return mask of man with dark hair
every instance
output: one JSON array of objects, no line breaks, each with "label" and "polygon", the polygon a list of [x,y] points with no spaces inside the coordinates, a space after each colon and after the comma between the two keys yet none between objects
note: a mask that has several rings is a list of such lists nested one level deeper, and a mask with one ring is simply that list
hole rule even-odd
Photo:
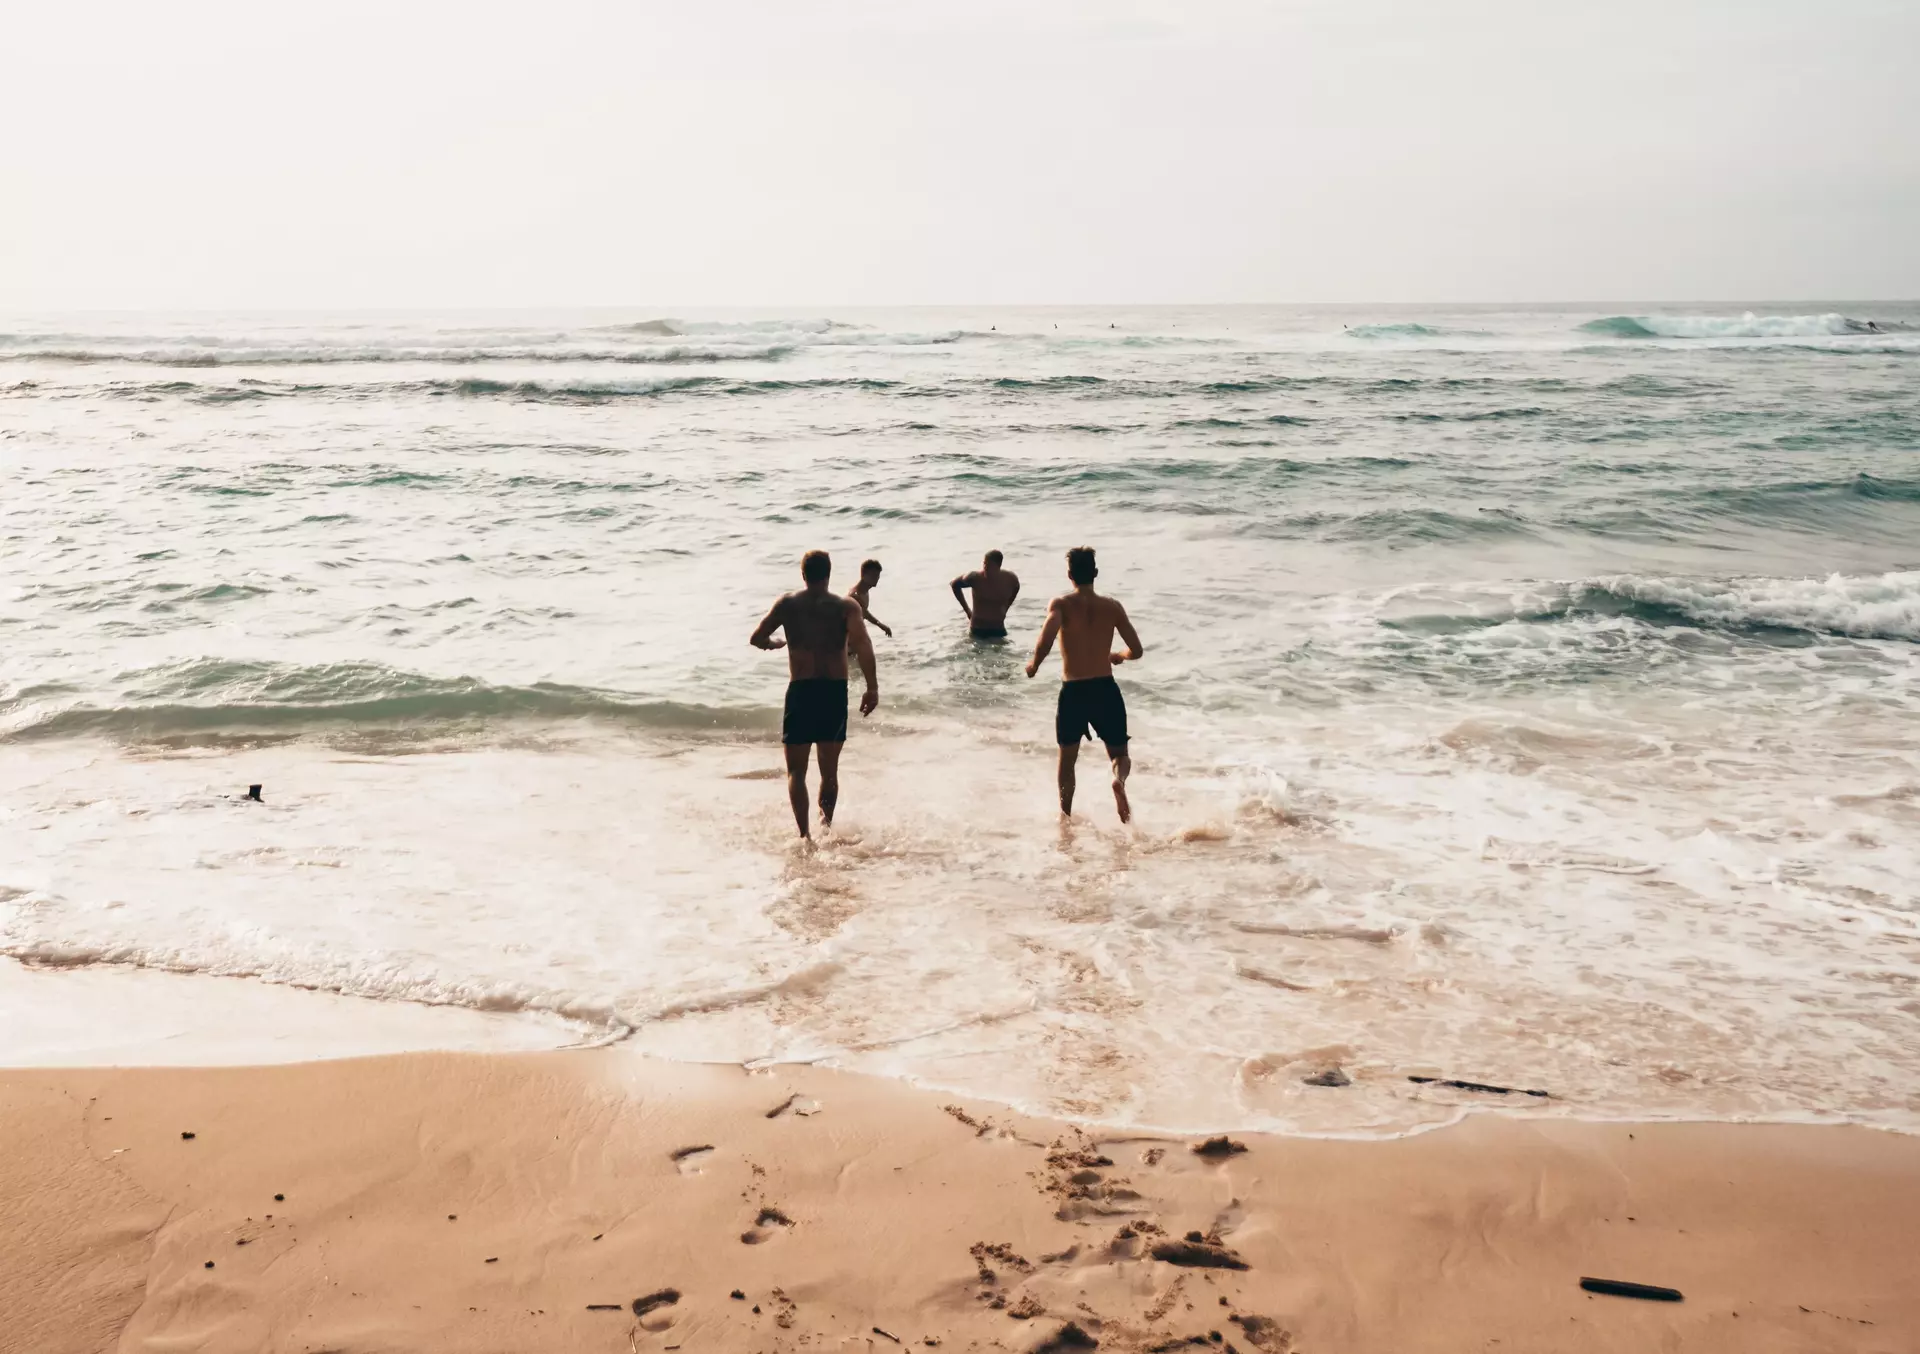
[{"label": "man with dark hair", "polygon": [[891,638],[893,631],[871,612],[869,604],[870,593],[879,583],[882,570],[880,562],[874,558],[862,562],[859,582],[850,591],[848,596],[860,605],[864,619],[879,628]]},{"label": "man with dark hair", "polygon": [[[1082,546],[1067,551],[1067,571],[1075,589],[1050,601],[1046,622],[1025,672],[1033,678],[1059,636],[1063,655],[1063,679],[1057,703],[1056,740],[1059,746],[1058,781],[1062,815],[1071,816],[1079,743],[1090,731],[1104,743],[1112,765],[1112,787],[1120,820],[1127,823],[1132,815],[1125,785],[1131,769],[1126,707],[1111,671],[1116,664],[1141,658],[1145,650],[1121,603],[1095,593],[1093,584],[1098,572],[1093,548]],[[1109,649],[1116,631],[1128,645],[1125,653]]]},{"label": "man with dark hair", "polygon": [[[953,579],[951,586],[953,593],[969,619],[972,636],[983,639],[1002,639],[1006,637],[1006,614],[1019,594],[1020,582],[1015,574],[1002,568],[1003,556],[999,550],[991,550],[985,554],[983,569]],[[974,599],[970,606],[964,593],[970,588]]]},{"label": "man with dark hair", "polygon": [[[867,684],[859,707],[864,718],[878,706],[876,661],[859,602],[830,593],[831,561],[826,551],[809,551],[802,560],[803,590],[778,598],[749,639],[761,650],[788,649],[790,672],[782,726],[790,803],[801,838],[810,838],[806,779],[809,749],[817,744],[821,782],[818,802],[823,824],[830,829],[838,793],[837,769],[848,725],[847,654],[854,652]],[[775,629],[784,629],[784,639],[771,638]]]}]

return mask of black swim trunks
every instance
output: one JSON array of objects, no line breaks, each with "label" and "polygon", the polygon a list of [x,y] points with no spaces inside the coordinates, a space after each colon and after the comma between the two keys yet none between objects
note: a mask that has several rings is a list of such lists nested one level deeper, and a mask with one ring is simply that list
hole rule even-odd
[{"label": "black swim trunks", "polygon": [[791,680],[786,693],[783,723],[783,743],[789,745],[820,743],[840,743],[846,741],[848,725],[848,681],[844,678],[807,678]]},{"label": "black swim trunks", "polygon": [[971,635],[978,639],[1003,639],[1007,637],[1007,630],[1003,627],[986,627],[976,626],[971,629]]},{"label": "black swim trunks", "polygon": [[1061,685],[1056,714],[1056,738],[1060,746],[1074,746],[1087,736],[1089,730],[1117,755],[1125,753],[1129,740],[1125,703],[1120,689],[1112,676],[1063,681]]}]

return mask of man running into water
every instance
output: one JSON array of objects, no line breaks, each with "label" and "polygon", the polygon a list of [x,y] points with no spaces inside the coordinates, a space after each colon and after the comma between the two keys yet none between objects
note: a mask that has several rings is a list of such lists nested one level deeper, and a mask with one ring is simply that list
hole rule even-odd
[{"label": "man running into water", "polygon": [[[815,550],[804,555],[801,567],[805,588],[779,598],[750,637],[750,644],[765,650],[787,648],[790,672],[783,717],[783,736],[790,803],[801,838],[810,838],[806,779],[809,749],[817,745],[821,781],[818,804],[824,827],[831,828],[838,792],[837,769],[848,727],[847,655],[850,649],[856,656],[867,685],[859,707],[864,718],[879,705],[874,651],[859,602],[829,592],[831,565],[827,552]],[[771,638],[776,629],[784,629],[785,639]]]},{"label": "man running into water", "polygon": [[[1095,593],[1093,584],[1098,572],[1093,548],[1082,546],[1067,552],[1067,571],[1075,590],[1053,599],[1026,674],[1033,678],[1059,635],[1063,654],[1063,677],[1056,712],[1056,740],[1059,746],[1058,781],[1062,816],[1071,816],[1079,744],[1090,730],[1103,741],[1112,763],[1112,787],[1120,820],[1128,823],[1131,813],[1125,785],[1131,768],[1125,702],[1111,671],[1114,665],[1142,657],[1145,650],[1121,603]],[[1116,630],[1128,646],[1125,653],[1109,650]]]},{"label": "man running into water", "polygon": [[871,591],[879,584],[882,568],[879,560],[869,559],[862,563],[859,582],[850,591],[848,596],[860,605],[864,619],[879,628],[891,638],[893,631],[871,612],[869,602]]},{"label": "man running into water", "polygon": [[[984,568],[954,579],[951,585],[953,593],[969,619],[972,635],[978,639],[1006,638],[1006,614],[1019,594],[1020,582],[1015,574],[1002,568],[1003,556],[999,550],[991,550],[984,556]],[[974,593],[971,607],[964,593],[969,589]]]}]

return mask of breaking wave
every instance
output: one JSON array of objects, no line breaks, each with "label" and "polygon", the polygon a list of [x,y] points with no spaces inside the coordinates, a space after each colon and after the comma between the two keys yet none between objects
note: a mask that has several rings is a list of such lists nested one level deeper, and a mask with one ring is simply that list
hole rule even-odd
[{"label": "breaking wave", "polygon": [[1839,337],[1907,332],[1913,327],[1900,322],[1857,319],[1840,314],[1761,316],[1748,312],[1740,316],[1620,315],[1595,319],[1580,326],[1582,332],[1609,337],[1632,339],[1668,338],[1673,339],[1793,338]]},{"label": "breaking wave", "polygon": [[1442,637],[1484,631],[1499,627],[1575,621],[1626,621],[1657,628],[1678,626],[1760,638],[1785,632],[1869,640],[1920,642],[1920,570],[1871,575],[1830,575],[1825,578],[1742,576],[1720,578],[1642,575],[1601,576],[1570,583],[1543,584],[1531,593],[1494,605],[1472,605],[1383,618],[1382,624],[1391,631]]},{"label": "breaking wave", "polygon": [[1646,619],[1673,621],[1726,630],[1789,630],[1867,639],[1920,641],[1920,571],[1897,571],[1874,576],[1831,575],[1825,578],[1765,578],[1695,579],[1627,576],[1589,581],[1574,591],[1570,606],[1585,610],[1631,609]]},{"label": "breaking wave", "polygon": [[364,662],[309,666],[205,659],[128,674],[117,704],[53,706],[55,693],[31,689],[0,699],[0,742],[26,742],[75,737],[103,737],[119,741],[184,743],[292,736],[348,727],[440,726],[515,721],[591,720],[670,731],[752,731],[772,726],[771,710],[712,707],[647,698],[629,693],[547,682],[507,687],[468,677],[438,678]]}]

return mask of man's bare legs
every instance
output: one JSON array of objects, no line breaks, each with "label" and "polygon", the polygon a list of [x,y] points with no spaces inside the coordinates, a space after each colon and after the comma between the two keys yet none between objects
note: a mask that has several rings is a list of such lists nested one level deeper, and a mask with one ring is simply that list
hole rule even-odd
[{"label": "man's bare legs", "polygon": [[[1111,759],[1112,787],[1119,818],[1122,823],[1130,823],[1131,813],[1130,804],[1126,791],[1126,784],[1131,768],[1130,757],[1124,749],[1118,750],[1110,746],[1107,750]],[[1076,785],[1076,768],[1079,746],[1075,744],[1059,747],[1058,780],[1061,814],[1070,818]]]},{"label": "man's bare legs", "polygon": [[[845,743],[840,742],[818,743],[818,760],[821,778],[819,797],[819,807],[823,823],[827,828],[831,828],[838,795],[837,767]],[[804,807],[804,784],[800,802]]]},{"label": "man's bare legs", "polygon": [[789,744],[784,747],[787,770],[787,783],[790,803],[800,835],[804,838],[810,838],[808,804],[807,771],[810,750],[817,746],[821,781],[818,802],[823,824],[830,829],[838,795],[837,767],[845,743],[824,743],[814,744]]},{"label": "man's bare legs", "polygon": [[807,767],[811,744],[785,744],[784,749],[787,771],[787,781],[790,803],[801,838],[810,838],[808,812]]}]

